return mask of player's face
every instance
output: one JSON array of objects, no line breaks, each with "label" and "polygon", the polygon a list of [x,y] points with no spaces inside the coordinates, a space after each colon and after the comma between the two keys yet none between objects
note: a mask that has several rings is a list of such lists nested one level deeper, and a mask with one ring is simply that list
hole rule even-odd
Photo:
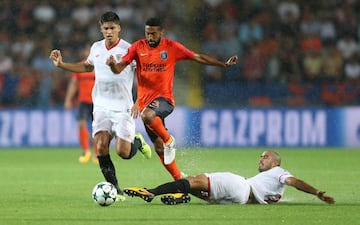
[{"label": "player's face", "polygon": [[157,47],[159,45],[161,38],[163,34],[163,29],[162,29],[158,26],[145,26],[145,36],[149,45],[154,48],[155,47]]},{"label": "player's face", "polygon": [[264,151],[260,157],[258,167],[259,172],[267,171],[268,170],[272,168],[277,165],[276,161],[272,152],[266,151],[265,152]]},{"label": "player's face", "polygon": [[117,41],[119,36],[119,31],[120,33],[121,29],[120,25],[113,22],[105,22],[101,25],[100,29],[103,36],[107,43],[111,45]]}]

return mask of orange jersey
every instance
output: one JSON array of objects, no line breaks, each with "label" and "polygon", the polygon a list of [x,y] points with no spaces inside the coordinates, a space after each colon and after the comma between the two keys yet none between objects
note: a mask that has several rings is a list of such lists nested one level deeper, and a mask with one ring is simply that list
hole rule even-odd
[{"label": "orange jersey", "polygon": [[136,42],[128,49],[128,53],[121,59],[130,64],[134,59],[136,62],[136,69],[138,84],[138,101],[139,109],[141,110],[148,104],[156,98],[163,97],[170,101],[171,104],[175,105],[175,103],[172,89],[173,87],[173,83],[175,66],[177,61],[191,59],[195,53],[189,50],[179,43],[162,37],[160,44],[157,47],[153,48],[149,46],[146,39],[143,39]]},{"label": "orange jersey", "polygon": [[95,75],[93,71],[91,72],[73,73],[73,77],[78,80],[78,101],[81,102],[92,103],[92,89],[94,85],[95,79]]}]

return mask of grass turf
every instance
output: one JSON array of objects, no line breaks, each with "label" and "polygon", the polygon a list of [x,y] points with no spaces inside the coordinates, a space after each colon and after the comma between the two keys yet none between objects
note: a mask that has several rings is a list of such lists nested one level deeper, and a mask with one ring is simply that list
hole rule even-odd
[{"label": "grass turf", "polygon": [[[336,199],[336,205],[327,205],[319,200],[314,196],[300,192],[291,187],[287,187],[284,197],[280,203],[272,205],[210,205],[199,199],[192,197],[191,203],[187,204],[171,206],[163,205],[158,198],[149,204],[138,198],[128,197],[124,203],[116,203],[108,207],[100,207],[91,200],[91,192],[94,185],[98,182],[104,180],[98,166],[92,163],[80,164],[77,160],[80,153],[79,149],[55,149],[0,149],[0,225],[21,225],[25,224],[42,225],[119,224],[123,225],[132,224],[156,225],[163,224],[181,225],[194,224],[198,225],[207,224],[235,224],[258,225],[262,224],[273,225],[283,224],[300,225],[324,224],[329,225],[353,225],[360,224],[360,198],[358,193],[360,181],[360,171],[357,166],[360,158],[360,151],[345,149],[279,149],[278,151],[282,156],[282,166],[290,171],[295,176],[308,182],[318,188],[325,191]],[[257,174],[257,160],[263,149],[214,149],[210,150],[198,149],[180,149],[177,153],[177,163],[182,170],[190,175],[206,172],[229,171],[248,177]],[[149,188],[171,180],[170,175],[165,171],[156,155],[150,160],[143,159],[139,153],[131,160],[121,160],[112,150],[111,155],[117,169],[117,175],[122,187],[136,186]]]}]

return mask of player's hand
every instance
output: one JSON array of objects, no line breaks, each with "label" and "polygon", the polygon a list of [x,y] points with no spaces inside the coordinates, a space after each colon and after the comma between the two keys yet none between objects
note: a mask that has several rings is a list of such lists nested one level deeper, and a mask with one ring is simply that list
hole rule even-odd
[{"label": "player's hand", "polygon": [[225,67],[228,67],[236,64],[238,60],[238,56],[236,55],[231,57],[226,61],[225,65],[227,66]]},{"label": "player's hand", "polygon": [[131,116],[136,119],[137,118],[139,117],[140,113],[137,102],[135,102],[131,109]]},{"label": "player's hand", "polygon": [[326,193],[324,191],[320,191],[317,193],[317,197],[321,200],[329,204],[334,204],[335,202],[334,198],[333,198],[324,194]]},{"label": "player's hand", "polygon": [[62,56],[60,50],[52,50],[50,53],[49,59],[50,58],[53,62],[53,63],[57,68],[62,62]]},{"label": "player's hand", "polygon": [[113,55],[112,55],[107,59],[106,63],[107,65],[112,66],[116,64],[116,61]]}]

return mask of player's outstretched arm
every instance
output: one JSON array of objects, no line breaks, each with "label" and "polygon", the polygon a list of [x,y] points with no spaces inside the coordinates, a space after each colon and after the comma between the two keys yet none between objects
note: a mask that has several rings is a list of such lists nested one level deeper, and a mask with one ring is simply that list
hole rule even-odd
[{"label": "player's outstretched arm", "polygon": [[195,53],[194,57],[192,59],[197,62],[203,64],[216,66],[223,67],[228,67],[236,64],[238,59],[238,56],[235,55],[229,58],[226,62],[222,62],[210,56],[205,54]]},{"label": "player's outstretched arm", "polygon": [[294,177],[290,177],[285,180],[285,181],[287,185],[292,186],[301,191],[311,194],[315,195],[321,200],[329,204],[334,204],[335,202],[334,198],[329,196],[325,195],[325,191],[322,191],[318,190],[309,184],[301,180]]},{"label": "player's outstretched arm", "polygon": [[89,72],[94,70],[93,66],[85,62],[86,61],[75,63],[67,63],[63,62],[62,57],[60,50],[55,49],[50,52],[50,56],[49,57],[53,62],[54,66],[58,67],[65,70],[73,72],[79,72],[77,73],[84,72]]}]

